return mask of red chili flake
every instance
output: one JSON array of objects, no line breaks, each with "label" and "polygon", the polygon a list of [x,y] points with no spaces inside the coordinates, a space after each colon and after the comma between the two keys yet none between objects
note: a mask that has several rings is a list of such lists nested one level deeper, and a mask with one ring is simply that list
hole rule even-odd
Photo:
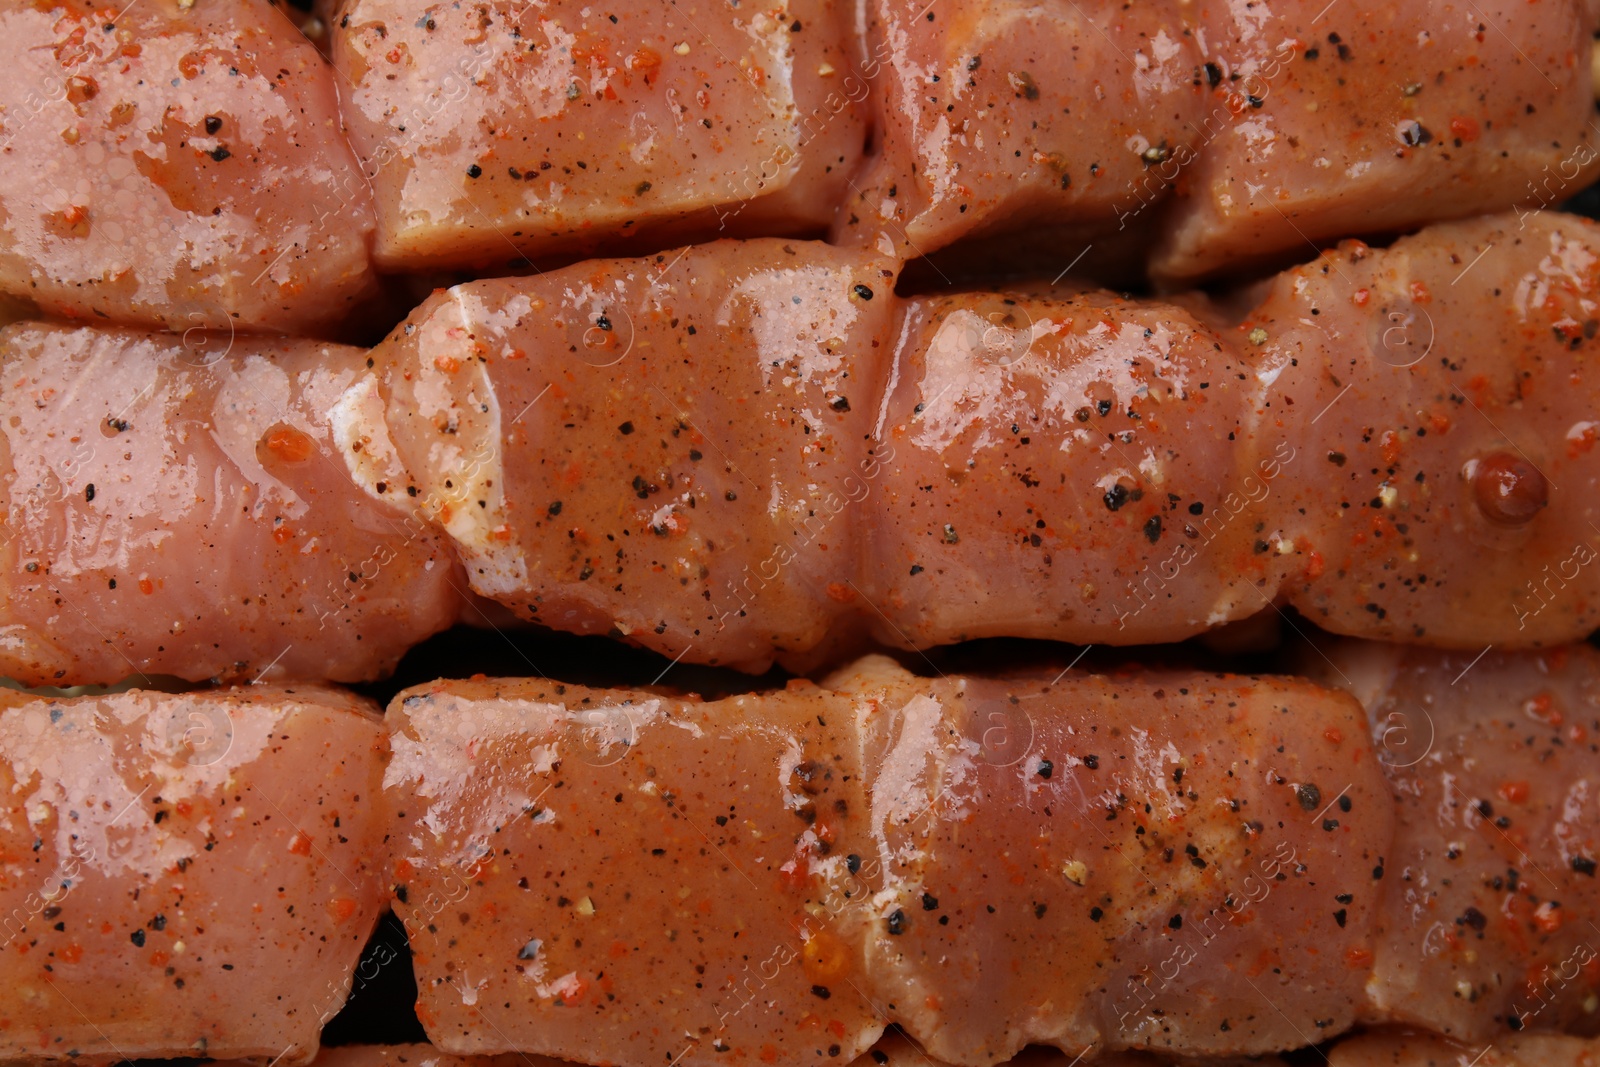
[{"label": "red chili flake", "polygon": [[1521,803],[1526,800],[1529,792],[1529,787],[1527,781],[1504,781],[1498,787],[1497,792],[1507,801],[1513,803]]}]

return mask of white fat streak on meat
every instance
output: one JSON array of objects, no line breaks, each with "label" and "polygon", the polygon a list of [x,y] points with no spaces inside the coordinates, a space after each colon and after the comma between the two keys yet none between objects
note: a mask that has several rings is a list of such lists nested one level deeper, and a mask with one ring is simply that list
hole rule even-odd
[{"label": "white fat streak on meat", "polygon": [[783,796],[785,806],[791,810],[798,810],[805,806],[808,799],[803,793],[790,788],[790,782],[794,780],[797,768],[805,759],[804,752],[798,738],[791,736],[784,739],[784,750],[777,762],[777,787],[779,795]]},{"label": "white fat streak on meat", "polygon": [[[781,130],[780,141],[764,156],[761,171],[763,195],[788,187],[799,170],[801,154],[799,150],[804,138],[800,126],[800,115],[793,91],[793,40],[788,21],[778,7],[780,17],[775,18],[764,10],[758,11],[743,28],[752,44],[746,56],[750,65],[763,67],[764,79],[760,87],[770,120],[762,124],[760,137],[764,139]],[[767,165],[779,161],[780,148],[784,158],[777,173],[769,179],[766,174]],[[753,69],[746,69],[743,76],[753,78]]]},{"label": "white fat streak on meat", "polygon": [[938,747],[937,728],[942,721],[942,705],[926,695],[917,695],[909,701],[897,716],[899,729],[873,780],[870,804],[871,833],[877,844],[886,882],[890,879],[895,859],[913,859],[914,850],[896,857],[889,843],[890,827],[908,822],[927,811],[931,794],[926,782],[930,760],[936,760]]},{"label": "white fat streak on meat", "polygon": [[[514,538],[498,536],[495,531],[510,525],[504,496],[502,411],[486,366],[477,357],[473,339],[490,313],[483,300],[462,286],[450,291],[452,313],[430,316],[420,327],[419,351],[440,353],[433,361],[418,361],[412,382],[415,411],[425,420],[442,420],[456,425],[458,433],[434,435],[425,462],[424,491],[418,499],[425,513],[446,530],[458,547],[474,591],[489,598],[509,595],[528,587],[528,569],[524,553]],[[454,357],[454,369],[444,362]]]},{"label": "white fat streak on meat", "polygon": [[[353,482],[376,500],[396,507],[404,495],[406,474],[385,421],[385,407],[375,375],[363,376],[341,393],[327,409],[330,431]],[[384,482],[390,491],[379,493],[376,486]]]},{"label": "white fat streak on meat", "polygon": [[877,416],[874,426],[873,441],[884,442],[890,403],[898,389],[902,369],[910,357],[908,347],[916,316],[901,313],[899,331],[894,344],[887,385],[882,392]]},{"label": "white fat streak on meat", "polygon": [[[488,841],[505,819],[544,807],[535,824],[556,824],[554,809],[539,802],[544,790],[511,789],[525,768],[542,780],[555,772],[576,746],[603,761],[614,755],[616,746],[637,744],[638,733],[667,719],[659,699],[571,708],[563,704],[519,699],[480,701],[446,694],[407,697],[401,705],[411,728],[392,731],[383,788],[404,790],[430,802],[420,824],[440,840],[449,832],[451,817],[470,810],[477,815],[472,825],[455,844],[455,862],[466,864],[484,854]],[[542,739],[516,767],[495,775],[490,760],[507,745],[529,737]],[[497,790],[492,796],[468,797],[476,788],[492,779]]]},{"label": "white fat streak on meat", "polygon": [[[238,768],[252,763],[270,743],[275,730],[298,706],[291,702],[251,703],[246,713],[225,716],[228,705],[215,699],[135,692],[97,701],[55,705],[60,719],[51,722],[52,705],[43,701],[9,713],[0,735],[0,760],[12,766],[18,789],[29,790],[21,809],[35,836],[52,835],[58,867],[44,880],[52,887],[71,877],[66,865],[91,867],[109,879],[140,879],[195,857],[198,849],[181,833],[150,825],[148,813],[140,809],[140,797],[159,797],[168,804],[221,789]],[[225,752],[213,762],[193,761],[197,743],[212,744],[225,731],[229,738]],[[134,723],[144,727],[135,742],[108,740],[101,723],[114,735]],[[201,832],[212,829],[209,816],[195,826]]]},{"label": "white fat streak on meat", "polygon": [[[952,734],[941,702],[918,693],[894,717],[893,741],[873,778],[870,803],[870,832],[877,845],[886,887],[873,897],[875,906],[884,911],[892,910],[903,894],[917,892],[921,882],[903,872],[914,871],[924,852],[916,845],[938,819],[961,819],[969,799],[961,790],[973,782],[977,743]],[[890,838],[905,833],[903,844],[892,844]]]}]

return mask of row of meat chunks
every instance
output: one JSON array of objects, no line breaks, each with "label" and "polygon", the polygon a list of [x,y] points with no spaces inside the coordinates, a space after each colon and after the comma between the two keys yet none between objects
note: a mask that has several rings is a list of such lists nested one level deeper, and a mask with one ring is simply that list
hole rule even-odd
[{"label": "row of meat chunks", "polygon": [[640,260],[591,261],[535,278],[477,281],[436,293],[375,349],[237,336],[225,352],[175,334],[17,323],[0,338],[0,673],[33,684],[73,685],[168,673],[192,680],[362,680],[386,674],[412,645],[456,622],[518,619],[573,633],[611,634],[675,658],[761,671],[776,659],[804,673],[858,654],[863,642],[914,649],[990,636],[1123,645],[1175,641],[1288,604],[1335,633],[1453,648],[1536,647],[1583,639],[1600,624],[1600,414],[1586,361],[1600,317],[1600,226],[1545,212],[1440,225],[1379,252],[1353,242],[1254,291],[1244,312],[1193,297],[1166,304],[1065,287],[897,298],[894,263],[868,253],[797,241],[719,242]]},{"label": "row of meat chunks", "polygon": [[[1486,1048],[1464,1046],[1439,1037],[1402,1029],[1392,1029],[1341,1039],[1324,1053],[1328,1067],[1592,1067],[1600,1050],[1600,1042],[1576,1037],[1541,1035],[1508,1038]],[[425,1044],[347,1045],[325,1049],[314,1062],[314,1067],[564,1067],[563,1062],[545,1057],[514,1054],[483,1056],[447,1054]],[[1120,1053],[1078,1058],[1052,1050],[1030,1049],[1009,1062],[1018,1067],[1124,1067],[1283,1067],[1291,1061],[1274,1057],[1174,1057],[1145,1053]],[[850,1067],[945,1067],[897,1032],[889,1031],[871,1050]]]},{"label": "row of meat chunks", "polygon": [[1542,208],[1572,196],[1598,172],[1589,60],[1596,15],[1577,0],[1323,4],[1322,0],[1079,5],[1068,0],[873,0],[858,11],[841,0],[636,0],[611,7],[573,0],[413,4],[387,0],[343,0],[326,8],[328,61],[270,0],[154,0],[118,7],[85,0],[8,0],[0,6],[0,216],[0,290],[49,314],[138,326],[282,331],[328,338],[357,335],[381,289],[379,272],[459,268],[495,273],[593,254],[637,254],[710,237],[814,235],[904,261],[962,241],[990,264],[1048,270],[1139,261],[1159,233],[1149,264],[1158,279],[1183,283],[1243,264],[1304,259],[1327,241],[1522,205]]},{"label": "row of meat chunks", "polygon": [[[1592,1067],[1600,1053],[1600,1041],[1555,1035],[1514,1036],[1484,1047],[1462,1045],[1433,1035],[1402,1029],[1366,1033],[1336,1042],[1324,1054],[1328,1067]],[[485,1056],[444,1054],[431,1046],[406,1044],[385,1046],[350,1045],[323,1049],[312,1067],[564,1067],[563,1062],[535,1055],[505,1054]],[[1107,1055],[1075,1057],[1054,1050],[1029,1049],[1011,1061],[1014,1067],[1140,1067],[1284,1067],[1289,1061],[1273,1057],[1173,1057],[1147,1053],[1112,1053]],[[889,1031],[868,1053],[858,1058],[850,1067],[945,1067],[896,1031]]]},{"label": "row of meat chunks", "polygon": [[539,679],[441,681],[400,693],[382,721],[369,703],[322,688],[256,686],[172,696],[146,692],[68,699],[10,695],[0,716],[0,1059],[105,1060],[186,1055],[306,1062],[350,987],[405,959],[357,956],[379,913],[391,907],[406,926],[419,995],[416,1012],[434,1045],[452,1054],[523,1052],[610,1065],[851,1063],[895,1023],[933,1060],[968,1067],[1006,1062],[1027,1045],[1188,1055],[1266,1054],[1332,1039],[1357,1024],[1404,1024],[1466,1044],[1597,1030],[1600,655],[1586,646],[1480,657],[1351,642],[1312,658],[1345,692],[1296,679],[1133,668],[1102,674],[1055,670],[920,679],[880,656],[785,690],[707,701],[662,690],[596,690]]}]

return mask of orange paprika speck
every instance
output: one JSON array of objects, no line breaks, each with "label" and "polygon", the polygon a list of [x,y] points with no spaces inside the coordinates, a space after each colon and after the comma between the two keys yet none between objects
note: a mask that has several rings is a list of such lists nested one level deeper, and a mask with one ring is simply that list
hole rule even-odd
[{"label": "orange paprika speck", "polygon": [[629,67],[640,72],[648,84],[661,65],[661,57],[653,50],[647,47],[641,47],[634,52],[628,62]]},{"label": "orange paprika speck", "polygon": [[858,597],[855,589],[847,583],[837,582],[830,582],[826,588],[827,595],[829,599],[839,603],[851,603]]},{"label": "orange paprika speck", "polygon": [[1337,727],[1329,727],[1323,731],[1323,739],[1336,746],[1342,743],[1343,738],[1342,733]]},{"label": "orange paprika speck", "polygon": [[842,940],[836,935],[825,929],[820,929],[808,937],[802,946],[801,955],[802,968],[808,980],[813,984],[827,986],[849,974],[851,962],[849,951]]},{"label": "orange paprika speck", "polygon": [[1471,118],[1457,116],[1450,119],[1449,128],[1452,136],[1462,141],[1467,142],[1476,140],[1480,134],[1479,124]]},{"label": "orange paprika speck", "polygon": [[166,952],[158,950],[152,953],[150,959],[150,965],[160,967],[164,966],[169,962],[170,958]]},{"label": "orange paprika speck", "polygon": [[348,898],[340,897],[331,901],[328,908],[338,922],[350,919],[357,911],[357,905],[355,901]]},{"label": "orange paprika speck", "polygon": [[1345,955],[1346,965],[1355,968],[1368,966],[1372,959],[1372,953],[1366,949],[1358,948],[1350,948]]},{"label": "orange paprika speck", "polygon": [[273,537],[274,541],[280,544],[284,544],[291,540],[293,536],[293,531],[291,527],[286,524],[282,524],[273,530]]},{"label": "orange paprika speck", "polygon": [[303,462],[311,457],[313,450],[313,442],[306,434],[292,427],[278,425],[268,432],[265,443],[269,451],[280,460],[287,462]]},{"label": "orange paprika speck", "polygon": [[1416,302],[1423,303],[1431,301],[1431,293],[1425,283],[1419,280],[1410,283],[1410,290],[1412,299]]},{"label": "orange paprika speck", "polygon": [[154,590],[154,585],[148,577],[141,577],[138,581],[138,587],[141,593],[148,595],[152,594]]},{"label": "orange paprika speck", "polygon": [[1527,799],[1529,788],[1527,781],[1504,781],[1498,787],[1498,793],[1507,801],[1513,803],[1521,803]]},{"label": "orange paprika speck", "polygon": [[1364,307],[1369,303],[1370,297],[1370,290],[1364,287],[1356,289],[1352,296],[1352,302],[1358,307]]},{"label": "orange paprika speck", "polygon": [[291,853],[303,856],[310,856],[312,849],[311,839],[303,833],[297,831],[289,841],[288,849]]},{"label": "orange paprika speck", "polygon": [[460,365],[459,361],[452,357],[445,355],[441,355],[434,358],[434,366],[445,373],[452,374],[459,370]]},{"label": "orange paprika speck", "polygon": [[1541,693],[1525,701],[1523,707],[1524,713],[1535,720],[1551,726],[1559,726],[1563,721],[1563,717],[1560,711],[1553,707],[1553,699],[1549,693]]},{"label": "orange paprika speck", "polygon": [[74,942],[61,949],[57,954],[60,959],[69,963],[75,963],[80,961],[82,957],[83,951],[81,946]]}]

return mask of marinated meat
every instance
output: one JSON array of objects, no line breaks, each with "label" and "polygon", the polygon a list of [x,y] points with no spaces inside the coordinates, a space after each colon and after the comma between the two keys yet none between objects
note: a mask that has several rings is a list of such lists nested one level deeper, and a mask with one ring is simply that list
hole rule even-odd
[{"label": "marinated meat", "polygon": [[966,1066],[1004,1062],[1030,1040],[1070,1048],[1174,1047],[1188,1052],[1271,1051],[1347,1027],[1361,1006],[1383,854],[1392,836],[1393,809],[1358,707],[1342,695],[1289,680],[1183,674],[919,680],[880,658],[861,662],[819,688],[798,681],[782,692],[707,702],[642,691],[597,691],[538,680],[441,682],[404,692],[393,704],[385,799],[394,851],[395,908],[408,927],[418,972],[420,1018],[439,1047],[464,1054],[519,1049],[595,1062],[849,1061],[897,1021],[929,1056]]},{"label": "marinated meat", "polygon": [[189,678],[362,680],[389,672],[408,646],[449,625],[459,612],[466,586],[458,565],[424,517],[403,516],[382,502],[383,487],[353,481],[344,456],[363,462],[379,445],[359,438],[367,355],[357,348],[245,336],[173,335],[22,323],[0,330],[0,571],[7,578],[0,602],[0,673],[28,684],[74,685],[164,674]]},{"label": "marinated meat", "polygon": [[1345,686],[1364,703],[1396,804],[1397,836],[1386,863],[1385,896],[1376,936],[1368,1013],[1373,1020],[1408,1023],[1476,1046],[1516,1031],[1596,1032],[1600,974],[1595,917],[1600,907],[1595,865],[1600,858],[1600,748],[1600,653],[1585,644],[1535,653],[1448,653],[1350,641],[1303,660],[1302,667],[1329,684]]},{"label": "marinated meat", "polygon": [[333,690],[263,686],[178,696],[136,691],[111,696],[48,700],[0,690],[0,989],[0,1058],[113,1064],[131,1058],[210,1057],[305,1063],[316,1054],[321,1026],[341,1008],[365,942],[385,905],[380,859],[384,829],[377,815],[382,733],[372,704]]},{"label": "marinated meat", "polygon": [[229,0],[225,3],[155,0],[107,7],[79,0],[9,1],[0,6],[0,58],[7,68],[0,95],[0,292],[31,300],[48,315],[183,330],[249,329],[342,336],[354,332],[346,319],[378,290],[368,256],[375,223],[370,193],[341,131],[332,71],[315,49],[268,0]]},{"label": "marinated meat", "polygon": [[534,5],[518,0],[424,6],[389,0],[345,0],[331,16],[333,61],[350,86],[344,105],[351,138],[377,193],[379,262],[393,269],[435,265],[499,268],[632,247],[641,251],[698,238],[824,232],[863,152],[866,84],[854,77],[850,6],[841,0],[794,0],[764,7],[685,0],[601,8],[571,1]]}]

